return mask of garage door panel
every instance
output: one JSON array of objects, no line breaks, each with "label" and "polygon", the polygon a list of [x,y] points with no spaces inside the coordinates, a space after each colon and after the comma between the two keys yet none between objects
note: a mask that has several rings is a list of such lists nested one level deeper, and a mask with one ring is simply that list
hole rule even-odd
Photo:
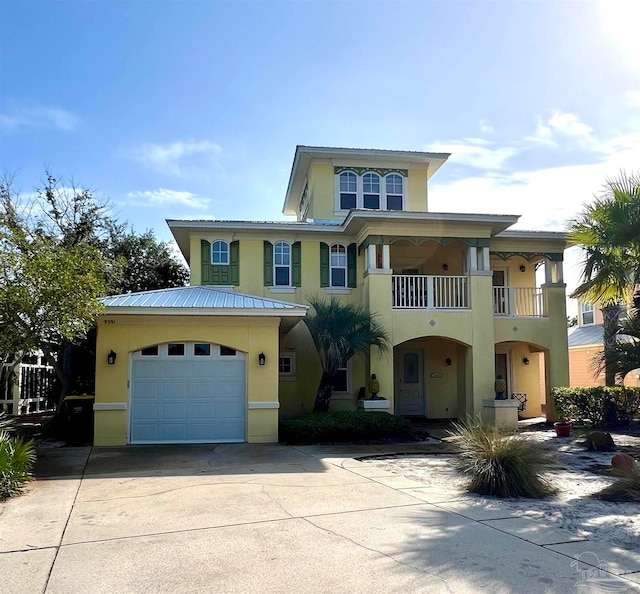
[{"label": "garage door panel", "polygon": [[190,420],[195,423],[206,420],[211,421],[215,421],[217,413],[216,408],[216,402],[212,399],[205,401],[192,402],[190,407],[189,416]]},{"label": "garage door panel", "polygon": [[160,427],[160,440],[167,442],[184,442],[188,441],[188,424],[184,423],[163,423]]},{"label": "garage door panel", "polygon": [[136,424],[136,441],[145,442],[156,442],[160,441],[159,426],[155,420],[151,423],[146,422],[140,422]]},{"label": "garage door panel", "polygon": [[188,408],[186,402],[170,401],[164,401],[160,406],[160,415],[159,420],[165,422],[182,421],[186,420]]},{"label": "garage door panel", "polygon": [[167,379],[161,381],[160,390],[159,389],[161,399],[176,399],[187,400],[188,382],[184,380],[165,380]]},{"label": "garage door panel", "polygon": [[[245,360],[242,355],[235,357],[193,356],[194,348],[187,342],[185,350],[186,356],[168,356],[163,348],[159,349],[160,355],[152,360],[146,360],[134,355],[132,365],[131,442],[223,442],[244,441],[246,421],[246,393]],[[211,348],[212,353],[218,353],[217,349]]]},{"label": "garage door panel", "polygon": [[162,367],[162,377],[166,379],[170,379],[174,378],[183,380],[189,377],[189,366],[187,360],[186,362],[183,358],[173,357],[166,360],[164,365]]},{"label": "garage door panel", "polygon": [[215,434],[216,432],[216,439],[222,441],[231,441],[236,440],[239,433],[244,433],[244,421],[238,421],[236,422],[222,422],[216,423]]},{"label": "garage door panel", "polygon": [[232,420],[243,419],[245,409],[244,402],[239,402],[235,400],[230,400],[226,401],[222,400],[217,400],[215,404],[215,413],[217,418],[222,418]]},{"label": "garage door panel", "polygon": [[151,379],[155,380],[160,377],[161,366],[159,361],[155,359],[151,360],[136,360],[133,366],[132,375],[133,380]]},{"label": "garage door panel", "polygon": [[159,402],[138,402],[132,407],[131,414],[132,421],[143,423],[146,422],[154,421],[160,416],[160,406]]},{"label": "garage door panel", "polygon": [[197,380],[191,380],[189,386],[190,399],[200,399],[207,400],[215,398],[216,389],[215,380],[208,379],[210,380],[204,381],[199,379]]}]

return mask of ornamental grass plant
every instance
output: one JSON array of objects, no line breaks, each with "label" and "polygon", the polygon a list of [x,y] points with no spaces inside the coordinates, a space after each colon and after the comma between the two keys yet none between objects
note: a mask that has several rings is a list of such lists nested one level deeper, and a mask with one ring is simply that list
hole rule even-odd
[{"label": "ornamental grass plant", "polygon": [[26,441],[21,438],[13,438],[6,430],[0,430],[0,501],[22,493],[25,486],[32,478],[32,471],[36,458],[35,448],[32,440]]},{"label": "ornamental grass plant", "polygon": [[640,471],[636,470],[629,472],[612,484],[606,487],[594,495],[595,498],[608,501],[625,502],[635,502],[640,503]]},{"label": "ornamental grass plant", "polygon": [[497,428],[483,424],[480,419],[467,418],[466,422],[454,423],[454,428],[451,434],[457,438],[460,453],[456,462],[456,467],[469,478],[468,491],[474,493],[502,498],[522,497],[527,498],[544,498],[552,495],[558,491],[542,476],[555,465],[554,458],[538,444],[505,432]]}]

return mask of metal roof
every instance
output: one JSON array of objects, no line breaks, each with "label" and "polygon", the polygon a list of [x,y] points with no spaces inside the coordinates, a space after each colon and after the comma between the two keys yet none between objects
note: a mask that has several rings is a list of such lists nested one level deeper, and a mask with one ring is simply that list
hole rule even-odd
[{"label": "metal roof", "polygon": [[[568,334],[568,348],[596,345],[603,345],[604,339],[604,332],[602,324],[590,324],[581,327],[577,326],[569,329]],[[631,341],[632,337],[620,333],[616,338],[618,341],[623,342]]]},{"label": "metal roof", "polygon": [[298,315],[304,316],[308,307],[304,305],[250,295],[208,286],[188,286],[182,287],[156,290],[112,296],[102,299],[108,313],[177,313],[218,315],[223,314],[236,315],[240,314],[263,315]]}]

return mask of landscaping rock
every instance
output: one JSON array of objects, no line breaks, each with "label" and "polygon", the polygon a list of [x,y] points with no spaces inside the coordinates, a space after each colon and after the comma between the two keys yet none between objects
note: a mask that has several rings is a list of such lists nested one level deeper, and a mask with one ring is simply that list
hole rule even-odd
[{"label": "landscaping rock", "polygon": [[611,464],[614,469],[624,472],[631,472],[637,469],[637,465],[635,459],[631,456],[622,452],[621,454],[617,454],[612,457]]},{"label": "landscaping rock", "polygon": [[595,431],[588,434],[586,438],[585,445],[588,450],[603,451],[614,451],[616,448],[611,433],[599,431]]}]

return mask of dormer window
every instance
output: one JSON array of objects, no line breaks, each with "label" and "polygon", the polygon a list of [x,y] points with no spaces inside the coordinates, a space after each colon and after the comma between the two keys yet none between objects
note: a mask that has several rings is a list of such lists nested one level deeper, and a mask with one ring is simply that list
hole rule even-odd
[{"label": "dormer window", "polygon": [[380,176],[375,173],[366,173],[363,177],[363,207],[369,209],[380,209]]},{"label": "dormer window", "polygon": [[344,172],[340,174],[340,209],[347,210],[356,208],[357,196],[357,177],[355,173],[351,172]]},{"label": "dormer window", "polygon": [[581,321],[582,325],[587,325],[594,324],[594,305],[586,303],[581,303]]},{"label": "dormer window", "polygon": [[215,241],[211,244],[211,264],[218,265],[229,265],[229,244],[224,241],[219,240]]},{"label": "dormer window", "polygon": [[399,211],[406,210],[406,183],[407,171],[402,169],[366,168],[356,167],[344,170],[336,165],[335,170],[335,210],[344,212],[353,209],[361,209]]},{"label": "dormer window", "polygon": [[385,178],[386,186],[386,190],[387,210],[396,210],[400,211],[403,210],[403,181],[401,176],[397,174],[390,174]]}]

